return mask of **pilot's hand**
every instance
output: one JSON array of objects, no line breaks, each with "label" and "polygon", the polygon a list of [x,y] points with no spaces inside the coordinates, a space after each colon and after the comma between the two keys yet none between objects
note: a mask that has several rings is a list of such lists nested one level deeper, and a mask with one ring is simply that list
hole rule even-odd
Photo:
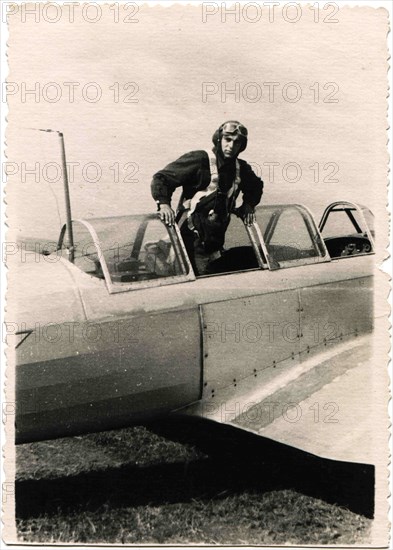
[{"label": "pilot's hand", "polygon": [[245,224],[249,226],[253,224],[256,221],[255,212],[251,212],[244,215],[243,220]]},{"label": "pilot's hand", "polygon": [[256,221],[255,212],[254,208],[246,203],[243,203],[240,207],[234,210],[234,212],[237,216],[241,218],[246,225],[251,225]]},{"label": "pilot's hand", "polygon": [[166,224],[170,226],[174,224],[175,222],[175,214],[173,210],[170,205],[166,204],[160,204],[160,209],[158,213],[161,220]]}]

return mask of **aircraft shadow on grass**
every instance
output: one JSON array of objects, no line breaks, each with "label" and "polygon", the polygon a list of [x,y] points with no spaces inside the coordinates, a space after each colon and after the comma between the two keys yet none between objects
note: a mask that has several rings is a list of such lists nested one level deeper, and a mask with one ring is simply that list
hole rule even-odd
[{"label": "aircraft shadow on grass", "polygon": [[25,480],[16,482],[16,518],[27,518],[77,509],[95,510],[104,504],[115,508],[150,504],[155,505],[199,499],[221,498],[247,491],[262,493],[288,489],[338,505],[370,518],[374,515],[374,467],[369,465],[341,462],[323,459],[296,449],[235,428],[193,418],[177,418],[149,424],[149,429],[160,436],[183,443],[191,443],[207,454],[206,458],[189,462],[167,463],[141,467],[128,465],[103,471],[88,472],[54,479]]}]

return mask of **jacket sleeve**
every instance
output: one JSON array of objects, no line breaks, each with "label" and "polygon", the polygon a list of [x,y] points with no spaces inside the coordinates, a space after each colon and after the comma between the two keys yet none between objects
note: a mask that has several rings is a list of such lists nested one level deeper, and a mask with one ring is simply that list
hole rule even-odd
[{"label": "jacket sleeve", "polygon": [[182,186],[183,188],[192,187],[196,187],[201,181],[203,171],[205,172],[209,170],[209,160],[206,151],[193,151],[185,154],[173,162],[170,163],[163,169],[154,174],[151,186],[151,192],[154,200],[164,204],[171,204],[171,198],[176,188]]},{"label": "jacket sleeve", "polygon": [[250,165],[244,161],[241,161],[241,189],[243,193],[243,204],[247,204],[253,208],[258,205],[261,199],[263,192],[263,182],[253,171]]}]

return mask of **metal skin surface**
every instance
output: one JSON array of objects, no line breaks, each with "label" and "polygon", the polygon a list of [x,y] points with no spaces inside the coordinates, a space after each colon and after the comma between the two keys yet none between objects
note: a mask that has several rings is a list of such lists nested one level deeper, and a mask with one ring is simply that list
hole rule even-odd
[{"label": "metal skin surface", "polygon": [[307,267],[300,286],[291,290],[284,290],[202,305],[202,312],[205,329],[203,344],[204,368],[204,383],[202,400],[184,409],[184,413],[234,425],[323,457],[354,462],[373,463],[373,445],[355,446],[355,440],[371,441],[374,427],[372,401],[369,397],[372,384],[370,359],[371,341],[360,336],[371,331],[373,326],[373,293],[371,272],[364,266],[366,258],[359,258],[353,265],[352,277],[357,273],[359,277],[315,284],[315,267]]},{"label": "metal skin surface", "polygon": [[[291,369],[302,358],[337,340],[367,331],[372,329],[372,296],[369,278],[364,277],[353,281],[340,281],[309,287],[304,287],[288,291],[282,291],[219,303],[207,304],[202,307],[206,336],[204,340],[204,398],[220,389],[235,384],[248,376],[260,375],[258,382],[266,383],[280,370],[279,365],[287,359],[291,359]],[[307,285],[306,276],[302,284]],[[228,358],[232,359],[228,365]]]},{"label": "metal skin surface", "polygon": [[378,457],[378,436],[375,432],[376,417],[374,405],[379,396],[373,395],[371,352],[374,347],[369,335],[352,339],[332,342],[317,354],[299,363],[289,358],[276,365],[273,376],[268,377],[263,369],[237,382],[186,408],[183,413],[202,417],[208,420],[231,425],[297,448],[324,458],[366,464],[375,464]]},{"label": "metal skin surface", "polygon": [[17,369],[18,407],[17,432],[21,441],[79,433],[89,430],[97,431],[124,425],[164,413],[198,399],[200,383],[200,343],[198,315],[196,310],[179,310],[113,320],[107,320],[94,325],[87,323],[75,324],[72,336],[68,330],[70,326],[60,325],[61,332],[67,330],[67,346],[61,338],[56,342],[57,330],[53,342],[35,340],[35,335],[31,335],[22,345]]},{"label": "metal skin surface", "polygon": [[[18,314],[17,322],[24,327],[26,337],[16,348],[16,383],[17,401],[16,440],[20,442],[50,438],[129,425],[172,412],[195,415],[235,425],[325,456],[325,450],[312,445],[313,438],[296,435],[292,425],[273,418],[267,424],[251,422],[245,413],[248,409],[259,412],[255,407],[288,386],[282,406],[306,400],[333,382],[334,375],[344,376],[353,366],[341,346],[372,330],[372,255],[331,260],[327,253],[324,261],[283,269],[258,269],[185,280],[180,283],[110,294],[105,281],[83,272],[64,257],[42,259],[37,263],[32,256],[27,264],[18,267],[18,295],[14,309]],[[341,366],[316,380],[303,375],[307,372],[317,372],[320,357],[325,359],[325,366],[335,361]],[[329,456],[345,459],[331,444]],[[274,434],[267,426],[278,426]],[[26,279],[36,283],[28,286]]]}]

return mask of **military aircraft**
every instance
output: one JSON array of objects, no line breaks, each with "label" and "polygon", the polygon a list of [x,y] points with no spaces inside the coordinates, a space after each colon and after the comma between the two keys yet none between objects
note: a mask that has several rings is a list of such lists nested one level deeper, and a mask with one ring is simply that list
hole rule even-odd
[{"label": "military aircraft", "polygon": [[16,443],[27,442],[139,424],[164,415],[191,415],[245,429],[324,457],[372,464],[372,445],[363,445],[373,429],[365,406],[370,389],[373,316],[373,278],[375,245],[371,211],[351,202],[336,202],[327,207],[318,226],[308,208],[299,204],[258,206],[254,225],[248,226],[233,216],[226,235],[225,250],[220,258],[209,262],[197,255],[201,275],[195,276],[177,225],[167,227],[156,214],[72,220],[68,202],[67,218],[56,245],[18,266],[17,275],[9,279],[12,309],[16,321],[14,333],[16,380]]}]

